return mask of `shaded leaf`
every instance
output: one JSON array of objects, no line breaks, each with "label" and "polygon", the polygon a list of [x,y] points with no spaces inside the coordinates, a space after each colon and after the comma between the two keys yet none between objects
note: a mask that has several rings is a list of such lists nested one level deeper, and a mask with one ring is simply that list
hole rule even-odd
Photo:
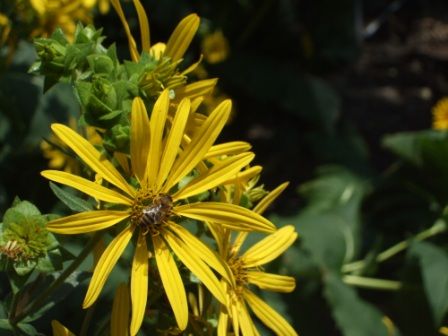
[{"label": "shaded leaf", "polygon": [[413,242],[411,246],[410,253],[419,258],[423,281],[426,294],[432,310],[435,326],[440,326],[448,308],[448,256],[446,252],[440,248],[428,242]]},{"label": "shaded leaf", "polygon": [[359,297],[354,289],[344,284],[338,276],[332,273],[328,273],[324,280],[325,289],[324,290],[324,295],[332,309],[333,316],[337,324],[344,336],[389,336],[386,326],[382,321],[383,315],[373,306],[359,298]]},{"label": "shaded leaf", "polygon": [[93,210],[93,206],[91,204],[77,196],[76,196],[69,192],[59,187],[55,183],[50,182],[50,187],[57,198],[73,211],[80,212]]}]

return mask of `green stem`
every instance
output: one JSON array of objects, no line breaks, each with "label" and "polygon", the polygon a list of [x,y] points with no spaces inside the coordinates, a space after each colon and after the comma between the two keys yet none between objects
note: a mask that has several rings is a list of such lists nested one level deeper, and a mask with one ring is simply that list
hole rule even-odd
[{"label": "green stem", "polygon": [[[429,238],[446,231],[447,226],[444,220],[438,219],[432,227],[419,233],[411,240],[415,241],[421,241]],[[376,256],[375,261],[379,263],[385,261],[408,248],[410,244],[410,240],[406,240],[398,243],[387,249]],[[343,273],[349,273],[357,271],[365,267],[366,261],[364,260],[360,260],[355,262],[343,265],[342,270]]]},{"label": "green stem", "polygon": [[92,305],[87,311],[84,318],[79,335],[82,336],[86,336],[88,331],[89,326],[95,309],[95,305]]},{"label": "green stem", "polygon": [[28,307],[23,310],[23,312],[16,316],[11,319],[11,324],[15,325],[15,324],[19,323],[22,319],[41,308],[45,303],[48,297],[70,276],[79,266],[86,258],[89,255],[101,236],[101,233],[97,232],[91,239],[84,248],[75,260],[71,263],[67,269],[63,271],[57,279],[31,303]]},{"label": "green stem", "polygon": [[392,291],[399,290],[402,286],[401,282],[396,281],[365,277],[350,275],[345,275],[342,279],[344,283],[354,286],[371,289],[380,290]]}]

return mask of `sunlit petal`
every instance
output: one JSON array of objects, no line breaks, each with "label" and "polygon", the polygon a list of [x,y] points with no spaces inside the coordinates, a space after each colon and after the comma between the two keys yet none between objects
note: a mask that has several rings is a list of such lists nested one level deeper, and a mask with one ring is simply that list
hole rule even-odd
[{"label": "sunlit petal", "polygon": [[220,161],[203,175],[194,180],[188,185],[173,195],[173,200],[183,199],[203,192],[214,188],[229,178],[237,174],[243,167],[248,165],[252,161],[255,156],[253,153],[242,153],[221,161]]},{"label": "sunlit petal", "polygon": [[116,288],[112,309],[111,320],[111,326],[110,328],[111,336],[125,336],[129,335],[129,326],[130,304],[130,297],[129,290],[127,284],[123,283]]},{"label": "sunlit petal", "polygon": [[254,294],[248,290],[244,290],[244,296],[247,302],[252,310],[255,314],[263,323],[274,331],[277,335],[288,336],[297,336],[296,332],[283,317],[262,300]]},{"label": "sunlit petal", "polygon": [[101,230],[109,227],[129,217],[130,213],[127,211],[103,210],[93,210],[95,211],[84,212],[56,219],[48,222],[46,227],[49,231],[62,234],[75,234],[91,232]]},{"label": "sunlit petal", "polygon": [[266,237],[248,249],[243,255],[244,263],[248,268],[263,265],[275,259],[293,244],[297,237],[294,226],[289,225],[281,228],[274,233]]},{"label": "sunlit petal", "polygon": [[164,148],[157,180],[157,183],[159,187],[161,186],[167,177],[170,172],[172,166],[179,152],[179,148],[184,132],[185,126],[189,116],[190,108],[190,99],[185,99],[180,102],[167,138],[166,143]]},{"label": "sunlit petal", "polygon": [[134,173],[141,183],[143,181],[145,174],[149,150],[150,136],[150,123],[146,108],[143,101],[140,97],[135,97],[132,103],[131,120],[130,148],[132,168]]},{"label": "sunlit petal", "polygon": [[158,236],[152,236],[153,240],[156,260],[161,279],[167,296],[174,313],[179,329],[183,330],[186,328],[188,321],[188,309],[186,295],[184,286],[176,264],[169,250],[163,240]]},{"label": "sunlit petal", "polygon": [[51,321],[53,336],[75,336],[75,334],[74,334],[59,322],[57,320],[53,320]]},{"label": "sunlit petal", "polygon": [[215,297],[219,301],[224,304],[225,302],[225,297],[222,285],[211,270],[201,259],[196,256],[197,251],[196,251],[188,245],[183,242],[171,233],[168,231],[164,233],[164,237],[173,251],[180,260],[208,289]]},{"label": "sunlit petal", "polygon": [[241,141],[232,141],[234,142],[229,142],[212,146],[207,153],[204,158],[207,159],[213,157],[215,157],[225,155],[232,155],[241,153],[247,151],[251,149],[251,145],[249,143]]},{"label": "sunlit petal", "polygon": [[187,204],[180,206],[176,206],[174,210],[176,214],[201,221],[206,221],[219,224],[236,231],[257,231],[270,233],[275,230],[275,226],[270,221],[258,214],[248,209],[236,205],[219,202],[199,202],[197,203]]},{"label": "sunlit petal", "polygon": [[215,270],[227,280],[229,281],[229,274],[232,272],[226,268],[226,264],[206,245],[200,240],[183,227],[171,221],[170,226],[170,230],[176,234],[181,240],[193,250],[195,251],[195,254],[211,267]]},{"label": "sunlit petal", "polygon": [[247,274],[249,283],[253,284],[257,286],[261,289],[278,292],[282,292],[287,293],[293,291],[295,287],[295,280],[293,277],[275,274],[256,271],[248,271]]},{"label": "sunlit petal", "polygon": [[220,133],[226,122],[229,116],[231,108],[231,104],[230,100],[226,100],[219,105],[204,122],[198,131],[193,136],[192,140],[182,153],[178,157],[174,163],[172,170],[168,178],[164,188],[166,192],[181,179],[189,173],[203,158]]},{"label": "sunlit petal", "polygon": [[199,58],[199,60],[192,64],[187,68],[181,72],[181,75],[185,76],[189,74],[195,70],[199,66],[202,61],[203,57],[202,53]]},{"label": "sunlit petal", "polygon": [[101,160],[102,156],[93,146],[91,143],[67,126],[60,124],[52,124],[51,128],[57,136],[79,156],[90,168],[103,177],[103,178],[131,196],[135,196],[135,191],[126,181],[111,163],[107,160]]},{"label": "sunlit petal", "polygon": [[162,139],[169,106],[169,90],[165,89],[156,101],[152,111],[150,122],[150,144],[146,168],[147,178],[147,182],[150,187],[155,187],[161,158],[162,144]]},{"label": "sunlit petal", "polygon": [[119,0],[110,0],[112,5],[119,16],[125,30],[128,40],[131,57],[131,59],[136,63],[139,59],[139,52],[138,52],[136,43],[132,35],[128,24]]},{"label": "sunlit petal", "polygon": [[150,48],[150,31],[148,19],[144,8],[139,0],[133,0],[133,2],[137,12],[139,22],[141,38],[142,47],[142,51],[148,52]]},{"label": "sunlit petal", "polygon": [[99,295],[110,273],[132,237],[133,232],[133,228],[129,226],[120,233],[109,245],[106,249],[98,262],[97,266],[96,266],[87,291],[83,304],[83,308],[87,308],[95,302]]},{"label": "sunlit petal", "polygon": [[146,237],[140,234],[138,238],[136,249],[132,265],[131,278],[131,290],[132,312],[132,316],[130,328],[130,333],[132,336],[137,334],[143,321],[147,299],[148,287],[148,251],[146,241]]},{"label": "sunlit petal", "polygon": [[132,200],[125,196],[121,194],[110,189],[104,187],[96,183],[75,175],[61,171],[52,170],[41,171],[41,175],[50,180],[56,182],[66,185],[81,191],[88,195],[103,201],[112,203],[128,205],[132,205]]},{"label": "sunlit petal", "polygon": [[270,192],[255,206],[253,210],[258,213],[261,214],[265,211],[268,206],[278,197],[289,184],[289,182],[285,182]]},{"label": "sunlit petal", "polygon": [[180,22],[171,35],[168,41],[166,46],[165,55],[171,57],[172,61],[176,61],[182,57],[189,46],[199,26],[200,21],[199,17],[195,14],[191,14],[186,17]]}]

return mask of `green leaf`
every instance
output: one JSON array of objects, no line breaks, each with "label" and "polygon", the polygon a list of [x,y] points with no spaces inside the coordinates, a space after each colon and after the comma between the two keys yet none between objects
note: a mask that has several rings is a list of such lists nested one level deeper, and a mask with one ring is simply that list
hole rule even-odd
[{"label": "green leaf", "polygon": [[445,251],[431,243],[427,242],[413,242],[410,249],[410,253],[419,259],[425,291],[432,310],[435,326],[440,326],[447,311],[448,307],[448,256]]},{"label": "green leaf", "polygon": [[14,331],[13,327],[10,324],[8,319],[0,319],[0,331],[3,330]]},{"label": "green leaf", "polygon": [[93,207],[91,204],[84,200],[63,189],[59,187],[54,183],[50,182],[50,187],[53,192],[57,198],[73,211],[80,212],[93,210]]},{"label": "green leaf", "polygon": [[27,335],[32,336],[37,335],[41,335],[37,331],[31,324],[23,323],[19,323],[17,326],[19,329]]},{"label": "green leaf", "polygon": [[332,310],[332,314],[337,324],[344,336],[390,336],[384,323],[382,322],[383,314],[374,307],[365,301],[361,300],[354,289],[344,284],[338,276],[332,273],[328,273],[324,279],[325,288],[324,295],[328,302]]},{"label": "green leaf", "polygon": [[364,196],[368,189],[368,184],[345,168],[334,166],[319,167],[317,178],[302,185],[298,191],[307,199],[307,206],[297,215],[293,217],[272,217],[273,222],[284,224],[294,224],[300,236],[301,246],[311,253],[313,259],[321,266],[335,270],[339,270],[343,263],[351,261],[358,253],[360,245],[360,207]]}]

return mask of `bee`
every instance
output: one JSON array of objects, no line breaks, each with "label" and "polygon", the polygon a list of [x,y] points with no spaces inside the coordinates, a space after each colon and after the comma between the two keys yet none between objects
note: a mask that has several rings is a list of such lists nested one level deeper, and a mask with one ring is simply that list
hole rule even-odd
[{"label": "bee", "polygon": [[144,227],[144,235],[149,231],[154,234],[159,233],[155,226],[158,226],[164,223],[168,218],[170,216],[173,205],[171,196],[166,194],[162,194],[153,200],[153,204],[147,207],[142,210],[142,216],[140,220],[140,224]]}]

